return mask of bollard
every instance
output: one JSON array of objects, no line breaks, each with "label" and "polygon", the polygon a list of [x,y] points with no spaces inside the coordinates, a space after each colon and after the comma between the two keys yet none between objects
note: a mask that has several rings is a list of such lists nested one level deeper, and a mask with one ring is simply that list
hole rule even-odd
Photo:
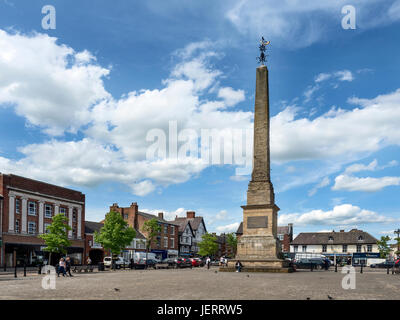
[{"label": "bollard", "polygon": [[6,263],[4,263],[4,272],[6,272]]},{"label": "bollard", "polygon": [[337,272],[337,264],[335,264],[335,272]]},{"label": "bollard", "polygon": [[360,274],[361,273],[362,275],[363,271],[363,264],[361,264]]},{"label": "bollard", "polygon": [[14,273],[14,277],[17,278],[17,267],[15,264]]},{"label": "bollard", "polygon": [[38,273],[40,276],[41,272],[41,266],[39,263],[38,268]]},{"label": "bollard", "polygon": [[392,276],[395,272],[394,271],[394,265],[392,268]]},{"label": "bollard", "polygon": [[313,263],[311,263],[311,273],[313,270]]},{"label": "bollard", "polygon": [[26,277],[26,264],[24,264],[24,277]]},{"label": "bollard", "polygon": [[389,265],[387,268],[387,274],[389,274]]}]

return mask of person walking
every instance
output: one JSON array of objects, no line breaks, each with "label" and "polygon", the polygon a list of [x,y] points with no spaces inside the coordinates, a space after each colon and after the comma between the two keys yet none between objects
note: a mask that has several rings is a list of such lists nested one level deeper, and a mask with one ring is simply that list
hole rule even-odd
[{"label": "person walking", "polygon": [[66,259],[66,272],[70,277],[74,277],[73,276],[71,273],[71,260],[69,256]]},{"label": "person walking", "polygon": [[61,258],[59,262],[58,274],[58,278],[61,272],[62,272],[64,278],[66,275],[66,264],[64,258]]},{"label": "person walking", "polygon": [[89,256],[87,259],[87,265],[91,265],[92,262]]},{"label": "person walking", "polygon": [[207,257],[206,261],[207,269],[211,268],[210,267],[211,260],[210,257]]},{"label": "person walking", "polygon": [[242,267],[243,267],[240,261],[238,260],[235,265],[236,269],[236,272],[241,272]]}]

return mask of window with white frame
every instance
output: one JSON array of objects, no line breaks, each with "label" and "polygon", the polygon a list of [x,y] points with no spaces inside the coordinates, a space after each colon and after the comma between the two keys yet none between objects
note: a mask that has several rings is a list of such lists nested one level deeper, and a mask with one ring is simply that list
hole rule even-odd
[{"label": "window with white frame", "polygon": [[175,227],[173,226],[171,226],[170,230],[171,228],[171,235],[174,235],[175,233]]},{"label": "window with white frame", "polygon": [[347,253],[348,249],[348,246],[347,245],[343,245],[342,248],[342,253]]},{"label": "window with white frame", "polygon": [[168,248],[168,237],[164,237],[164,248]]},{"label": "window with white frame", "polygon": [[28,233],[31,234],[36,234],[36,223],[34,222],[28,222]]},{"label": "window with white frame", "polygon": [[322,252],[326,253],[327,251],[327,245],[322,245]]},{"label": "window with white frame", "polygon": [[15,224],[15,232],[18,233],[20,232],[20,220],[18,219],[16,219]]},{"label": "window with white frame", "polygon": [[77,210],[75,207],[73,210],[73,222],[76,222],[77,220]]},{"label": "window with white frame", "polygon": [[281,242],[282,241],[284,240],[284,235],[282,234],[278,234],[278,238]]},{"label": "window with white frame", "polygon": [[361,245],[357,245],[357,250],[356,248],[357,252],[357,253],[361,253],[361,248],[362,246]]},{"label": "window with white frame", "polygon": [[372,245],[367,245],[367,252],[372,252]]},{"label": "window with white frame", "polygon": [[51,204],[45,204],[45,218],[52,218],[53,210],[53,208]]},{"label": "window with white frame", "polygon": [[170,238],[170,248],[174,248],[175,246],[174,240],[176,240],[174,238]]},{"label": "window with white frame", "polygon": [[168,234],[168,225],[164,225],[164,234]]},{"label": "window with white frame", "polygon": [[37,211],[37,206],[36,202],[32,201],[29,201],[28,204],[28,215],[30,215],[35,216]]},{"label": "window with white frame", "polygon": [[298,245],[294,246],[294,252],[298,252],[298,246],[296,246]]},{"label": "window with white frame", "polygon": [[302,247],[302,252],[306,252],[307,251],[307,247],[308,246],[304,245]]},{"label": "window with white frame", "polygon": [[67,214],[67,209],[63,207],[60,207],[59,209],[59,213],[63,214],[65,217]]},{"label": "window with white frame", "polygon": [[49,223],[45,223],[44,226],[44,231],[45,233],[49,233],[51,231],[47,228],[51,225]]},{"label": "window with white frame", "polygon": [[16,198],[15,201],[15,209],[17,214],[20,214],[21,212],[21,200],[18,198]]}]

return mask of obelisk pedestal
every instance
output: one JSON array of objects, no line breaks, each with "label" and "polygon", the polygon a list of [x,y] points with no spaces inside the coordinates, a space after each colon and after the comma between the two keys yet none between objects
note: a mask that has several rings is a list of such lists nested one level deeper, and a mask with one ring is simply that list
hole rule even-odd
[{"label": "obelisk pedestal", "polygon": [[243,206],[243,233],[238,242],[237,253],[235,259],[228,261],[228,268],[221,268],[220,271],[233,271],[237,260],[241,262],[243,266],[243,271],[278,272],[288,272],[292,271],[287,262],[278,258],[280,249],[277,237],[277,216],[279,209],[275,204],[274,192],[270,177],[270,141],[269,104],[268,71],[267,67],[263,65],[257,68],[254,125],[253,168],[251,181],[249,182],[247,194],[247,205]]}]

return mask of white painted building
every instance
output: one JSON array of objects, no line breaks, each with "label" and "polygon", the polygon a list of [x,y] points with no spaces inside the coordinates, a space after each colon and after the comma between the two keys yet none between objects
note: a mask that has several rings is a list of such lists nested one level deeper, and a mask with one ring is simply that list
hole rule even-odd
[{"label": "white painted building", "polygon": [[372,236],[368,233],[361,230],[353,229],[348,232],[341,230],[338,232],[333,231],[331,232],[301,233],[290,243],[290,253],[307,253],[322,254],[334,260],[360,259],[376,258],[378,256],[379,252],[377,244],[377,239]]}]

